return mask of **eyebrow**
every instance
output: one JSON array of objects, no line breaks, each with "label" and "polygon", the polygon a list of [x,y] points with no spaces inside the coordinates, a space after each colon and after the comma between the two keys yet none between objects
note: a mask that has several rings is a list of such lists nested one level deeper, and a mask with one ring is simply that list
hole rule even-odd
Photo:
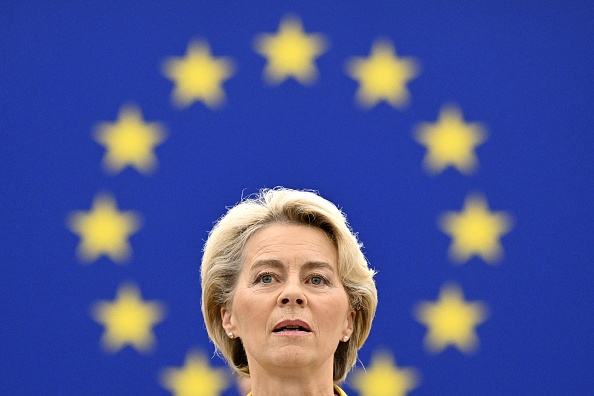
[{"label": "eyebrow", "polygon": [[266,260],[259,260],[254,263],[250,266],[250,271],[253,271],[261,267],[271,267],[279,269],[285,268],[282,262],[278,260],[274,259],[268,259]]},{"label": "eyebrow", "polygon": [[328,263],[327,262],[313,261],[309,261],[309,262],[304,263],[300,270],[324,269],[327,270],[333,273],[335,272],[333,267]]},{"label": "eyebrow", "polygon": [[[272,259],[267,259],[265,260],[259,260],[254,263],[250,266],[250,271],[256,270],[262,267],[272,267],[278,269],[284,269],[284,264],[280,260]],[[334,268],[328,263],[324,261],[308,261],[302,265],[301,270],[323,269],[327,270],[335,274]]]}]

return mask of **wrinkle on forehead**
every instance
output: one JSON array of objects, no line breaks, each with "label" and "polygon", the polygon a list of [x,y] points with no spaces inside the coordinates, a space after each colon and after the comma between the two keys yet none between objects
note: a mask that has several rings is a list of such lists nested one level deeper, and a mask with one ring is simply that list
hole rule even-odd
[{"label": "wrinkle on forehead", "polygon": [[[331,265],[338,266],[338,257],[336,245],[328,235],[322,230],[318,228],[305,225],[289,223],[274,223],[266,226],[256,231],[247,241],[243,252],[243,263],[248,265],[250,269],[257,262],[259,257],[263,257],[262,260],[280,259],[277,254],[285,255],[287,259],[303,258],[306,262],[318,262],[322,263],[326,262]],[[294,234],[298,229],[303,230],[305,229],[313,231],[306,234],[301,233],[295,238]],[[295,248],[301,257],[290,256],[291,250],[286,248]],[[324,240],[318,237],[324,234]],[[277,228],[274,232],[271,228]]]},{"label": "wrinkle on forehead", "polygon": [[[264,259],[262,260],[257,260],[250,265],[249,271],[254,271],[260,268],[269,268],[284,269],[285,265],[282,261],[275,259]],[[325,261],[307,261],[301,265],[300,270],[303,271],[307,271],[315,269],[321,269],[326,270],[332,273],[336,272],[335,268],[329,263]]]},{"label": "wrinkle on forehead", "polygon": [[[331,251],[333,256],[336,256],[336,247],[328,235],[321,229],[303,225],[291,224],[273,224],[257,230],[248,240],[243,253],[248,253],[249,250],[254,250],[256,254],[261,253],[264,249],[265,253],[274,252],[281,249],[283,245],[295,247],[304,247],[306,251],[311,251],[315,253],[326,254]],[[275,233],[270,231],[272,227],[282,227],[298,229],[298,228],[311,230],[313,232],[308,234],[306,238],[302,234],[296,239],[284,233]],[[327,249],[326,240],[332,248],[329,250]],[[323,240],[317,237],[321,235],[325,235]],[[271,233],[268,235],[261,235],[264,233]]]}]

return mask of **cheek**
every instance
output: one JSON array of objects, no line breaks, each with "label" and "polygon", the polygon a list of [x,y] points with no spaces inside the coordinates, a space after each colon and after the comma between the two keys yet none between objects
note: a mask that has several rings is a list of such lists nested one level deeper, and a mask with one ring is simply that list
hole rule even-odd
[{"label": "cheek", "polygon": [[249,331],[262,326],[262,320],[266,320],[265,313],[265,301],[255,293],[244,290],[238,290],[235,295],[233,304],[234,310],[234,321],[236,326],[244,331]]},{"label": "cheek", "polygon": [[320,318],[327,326],[338,327],[341,329],[346,322],[350,311],[346,292],[342,292],[330,295],[329,296],[325,303],[320,305]]}]

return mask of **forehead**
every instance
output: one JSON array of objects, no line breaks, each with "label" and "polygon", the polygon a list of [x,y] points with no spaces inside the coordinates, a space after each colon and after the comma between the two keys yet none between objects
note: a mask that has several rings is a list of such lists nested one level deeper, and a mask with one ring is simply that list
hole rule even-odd
[{"label": "forehead", "polygon": [[248,267],[256,261],[264,259],[277,259],[282,261],[289,260],[308,260],[325,261],[337,269],[337,252],[334,244],[326,233],[318,228],[295,224],[278,223],[265,226],[254,233],[247,242],[244,251],[244,261]]}]

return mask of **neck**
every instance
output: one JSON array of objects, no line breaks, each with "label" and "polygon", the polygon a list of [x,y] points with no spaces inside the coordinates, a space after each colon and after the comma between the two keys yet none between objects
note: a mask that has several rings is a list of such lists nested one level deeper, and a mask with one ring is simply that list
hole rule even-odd
[{"label": "neck", "polygon": [[265,383],[253,381],[251,377],[252,396],[276,396],[280,395],[287,396],[331,396],[335,395],[334,390],[334,385],[320,386],[314,384],[302,382],[303,380],[287,382],[285,381],[277,381],[270,379]]},{"label": "neck", "polygon": [[250,378],[252,393],[253,396],[276,396],[280,395],[287,396],[334,396],[334,384],[332,378],[332,371],[329,374],[320,372],[305,374],[292,371],[285,373],[275,373],[273,374],[256,369],[254,371],[250,366]]}]

